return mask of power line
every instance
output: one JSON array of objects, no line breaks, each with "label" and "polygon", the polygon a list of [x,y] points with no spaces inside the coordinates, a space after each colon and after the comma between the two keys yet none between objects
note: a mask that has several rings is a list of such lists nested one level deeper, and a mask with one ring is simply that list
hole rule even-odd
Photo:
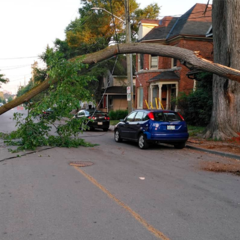
[{"label": "power line", "polygon": [[0,60],[8,60],[21,59],[35,58],[38,58],[40,56],[34,56],[30,57],[21,57],[7,58],[0,58]]},{"label": "power line", "polygon": [[24,66],[28,66],[31,64],[26,64],[22,65],[18,65],[4,66],[1,67],[0,65],[0,69],[7,68],[21,67]]},{"label": "power line", "polygon": [[27,64],[29,65],[23,65],[17,66],[9,67],[5,69],[6,68],[1,68],[0,70],[3,71],[5,71],[17,69],[22,68],[29,67],[32,65]]},{"label": "power line", "polygon": [[23,80],[27,80],[23,78],[21,78],[13,80],[9,79],[9,83],[14,82],[21,80],[22,81]]}]

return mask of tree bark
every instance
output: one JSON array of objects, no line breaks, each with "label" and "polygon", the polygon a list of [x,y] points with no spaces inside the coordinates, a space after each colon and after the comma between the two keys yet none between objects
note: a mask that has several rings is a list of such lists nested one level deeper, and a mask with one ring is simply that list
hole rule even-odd
[{"label": "tree bark", "polygon": [[[237,82],[240,82],[240,71],[217,63],[214,63],[206,59],[202,58],[195,52],[182,48],[157,44],[149,43],[130,43],[126,44],[120,44],[113,46],[107,48],[97,52],[86,55],[84,59],[83,56],[75,57],[69,61],[81,61],[86,64],[94,64],[98,62],[109,58],[113,56],[118,54],[131,53],[138,53],[151,54],[178,59],[189,68],[194,68],[213,73],[222,77],[231,79]],[[33,97],[43,91],[47,89],[52,83],[56,83],[58,81],[57,79],[51,80],[47,79],[36,87],[23,95],[4,105],[0,109],[0,115],[9,110],[23,103],[29,101]]]},{"label": "tree bark", "polygon": [[[240,22],[240,18],[239,14],[240,10],[240,0],[214,0],[213,3],[212,18],[214,19],[213,24],[213,32],[214,54],[214,62],[236,69],[240,69],[240,63],[239,59],[240,49],[240,33],[238,29]],[[226,77],[217,75],[214,75],[213,80],[213,106],[211,119],[205,134],[205,138],[210,138],[222,140],[236,136],[238,136],[237,132],[240,132],[240,123],[239,119],[240,115],[240,86],[239,82],[233,81]]]}]

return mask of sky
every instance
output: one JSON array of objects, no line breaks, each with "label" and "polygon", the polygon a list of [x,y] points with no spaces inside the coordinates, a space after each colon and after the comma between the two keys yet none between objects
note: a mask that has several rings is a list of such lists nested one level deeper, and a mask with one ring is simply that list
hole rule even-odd
[{"label": "sky", "polygon": [[[80,0],[38,0],[0,0],[0,28],[1,32],[0,45],[0,74],[4,74],[11,81],[7,84],[2,84],[0,91],[4,89],[15,95],[20,85],[27,84],[31,77],[31,65],[38,60],[39,66],[43,66],[38,56],[44,52],[47,46],[53,47],[54,40],[58,38],[62,40],[66,39],[64,31],[68,24],[77,17],[79,17],[78,10],[81,7]],[[195,3],[207,3],[209,0],[147,0],[137,0],[141,9],[152,3],[157,3],[161,6],[160,17],[167,16],[178,16],[183,14],[192,7]]]}]

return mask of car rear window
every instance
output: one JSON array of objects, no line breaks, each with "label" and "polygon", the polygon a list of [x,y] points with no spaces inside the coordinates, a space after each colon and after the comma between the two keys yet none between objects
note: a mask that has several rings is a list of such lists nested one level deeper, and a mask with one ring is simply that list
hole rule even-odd
[{"label": "car rear window", "polygon": [[98,116],[105,116],[107,114],[103,112],[97,112],[93,115]]},{"label": "car rear window", "polygon": [[177,121],[182,121],[182,120],[178,114],[174,112],[154,112],[154,120],[157,121],[166,121],[170,122]]},{"label": "car rear window", "polygon": [[97,111],[89,111],[89,115],[93,115],[94,113],[94,116],[103,116],[107,115],[107,113],[96,110]]}]

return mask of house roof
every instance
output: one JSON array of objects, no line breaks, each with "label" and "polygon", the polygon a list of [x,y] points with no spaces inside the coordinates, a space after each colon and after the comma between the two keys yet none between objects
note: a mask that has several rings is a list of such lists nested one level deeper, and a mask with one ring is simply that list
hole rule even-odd
[{"label": "house roof", "polygon": [[140,40],[141,41],[151,40],[158,39],[166,39],[166,40],[179,35],[192,35],[205,36],[212,23],[212,19],[211,14],[212,6],[210,5],[197,3],[190,9],[184,14],[180,17],[165,17],[160,21],[161,25],[152,29],[145,37]]},{"label": "house roof", "polygon": [[163,72],[152,78],[147,81],[148,82],[152,82],[160,80],[179,80],[180,78],[172,71],[165,71],[167,72]]},{"label": "house roof", "polygon": [[163,24],[162,24],[158,27],[153,28],[149,33],[145,35],[146,36],[139,41],[143,41],[148,40],[162,39],[166,39],[170,31],[173,27],[178,18],[174,17],[175,18],[171,17],[172,18],[168,19],[168,22],[164,21]]}]

